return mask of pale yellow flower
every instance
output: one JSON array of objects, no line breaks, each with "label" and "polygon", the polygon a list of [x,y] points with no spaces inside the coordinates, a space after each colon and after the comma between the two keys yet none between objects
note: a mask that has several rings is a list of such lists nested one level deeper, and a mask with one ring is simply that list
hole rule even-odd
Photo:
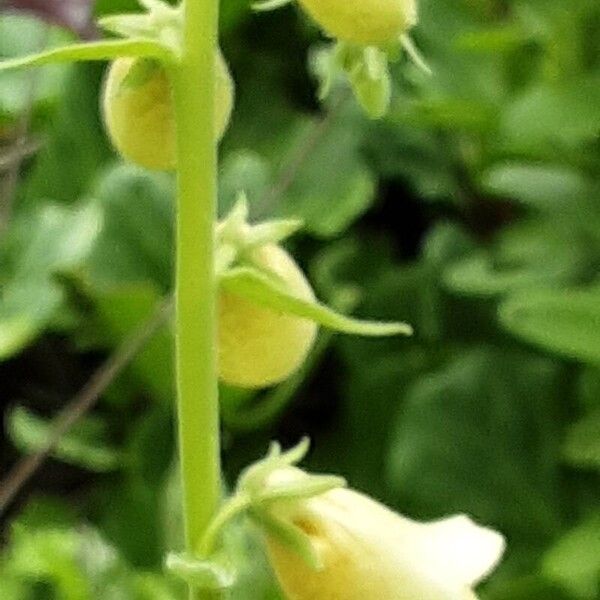
[{"label": "pale yellow flower", "polygon": [[[297,527],[307,535],[322,565],[321,570],[311,567],[279,539],[271,535],[266,536],[270,560],[288,600],[478,600],[473,588],[494,569],[504,551],[504,538],[496,532],[479,526],[466,516],[460,515],[429,523],[420,523],[398,515],[370,498],[349,489],[335,489],[317,496],[297,501],[276,503],[270,510],[277,519]],[[287,467],[271,474],[270,483],[283,483],[307,477],[302,470]]]}]

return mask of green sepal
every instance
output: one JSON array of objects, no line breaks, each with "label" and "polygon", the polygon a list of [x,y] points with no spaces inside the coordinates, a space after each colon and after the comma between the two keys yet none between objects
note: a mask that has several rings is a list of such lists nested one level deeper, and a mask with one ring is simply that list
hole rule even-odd
[{"label": "green sepal", "polygon": [[255,503],[262,504],[266,504],[288,500],[292,501],[305,499],[324,494],[334,489],[346,487],[347,483],[343,477],[332,475],[308,475],[307,477],[296,481],[277,484],[272,484],[264,493],[256,495]]},{"label": "green sepal", "polygon": [[166,2],[162,0],[138,0],[139,5],[146,9],[147,11],[152,12],[157,12],[167,10],[173,10],[172,6]]},{"label": "green sepal", "polygon": [[299,219],[276,219],[252,225],[248,223],[249,213],[248,199],[245,192],[240,192],[233,207],[227,216],[217,225],[217,237],[218,241],[238,246],[240,251],[244,252],[268,243],[278,243],[288,238],[303,228],[303,221]]},{"label": "green sepal", "polygon": [[274,10],[290,4],[293,0],[264,0],[252,3],[252,9],[256,11],[263,12]]},{"label": "green sepal", "polygon": [[339,40],[329,47],[317,52],[313,60],[313,68],[319,81],[318,97],[322,101],[327,98],[336,80],[341,75],[345,76],[358,102],[370,118],[377,119],[386,115],[391,105],[392,89],[392,80],[390,72],[390,64],[398,61],[404,52],[417,68],[429,75],[432,71],[410,37],[407,33],[395,41],[384,46],[363,46]]},{"label": "green sepal", "polygon": [[252,511],[269,511],[275,504],[302,500],[323,494],[334,489],[347,486],[344,478],[332,475],[316,475],[308,474],[296,469],[298,477],[289,481],[275,482],[269,480],[270,475],[275,471],[292,467],[304,457],[310,445],[309,438],[305,438],[296,446],[283,454],[279,443],[272,443],[266,457],[250,466],[240,475],[235,493],[223,503],[207,529],[198,547],[201,556],[211,556],[217,546],[217,542],[223,531],[230,522],[244,514],[252,517]]},{"label": "green sepal", "polygon": [[213,561],[204,561],[186,554],[181,554],[169,553],[165,560],[165,568],[171,573],[191,586],[198,589],[210,591],[223,591],[232,587],[235,582],[235,576],[232,571]]},{"label": "green sepal", "polygon": [[373,46],[366,47],[344,42],[337,42],[332,45],[317,52],[313,59],[313,69],[319,81],[318,96],[321,101],[325,100],[330,93],[336,80],[343,77],[347,80],[359,104],[370,118],[377,119],[383,117],[388,111],[391,103],[392,83],[389,69],[390,57],[390,52],[386,49]]},{"label": "green sepal", "polygon": [[433,74],[432,70],[419,50],[412,39],[407,33],[400,38],[402,48],[405,50],[408,57],[416,67],[428,75],[432,75]]},{"label": "green sepal", "polygon": [[97,23],[100,28],[106,31],[121,37],[133,37],[152,38],[151,31],[148,21],[148,16],[144,14],[119,14],[117,15],[111,15],[98,19]]},{"label": "green sepal", "polygon": [[215,271],[218,275],[224,272],[234,264],[238,256],[238,250],[234,245],[218,241],[216,245],[215,256]]},{"label": "green sepal", "polygon": [[[305,456],[310,446],[309,438],[304,438],[299,444],[283,454],[280,445],[276,443],[271,444],[268,454],[264,459],[247,468],[242,474],[238,482],[237,493],[248,499],[248,516],[262,531],[296,554],[313,570],[322,570],[324,566],[320,556],[309,535],[291,521],[287,521],[276,514],[276,507],[293,508],[293,502],[300,502],[326,493],[332,490],[346,486],[346,481],[341,477],[330,475],[314,475],[303,471],[295,467]],[[271,478],[271,474],[281,469],[286,470],[290,476],[288,480],[279,482]]]},{"label": "green sepal", "polygon": [[317,80],[317,97],[322,102],[328,98],[333,88],[337,78],[341,75],[340,65],[336,62],[335,46],[321,47],[312,53],[309,60],[310,64],[310,69]]},{"label": "green sepal", "polygon": [[305,436],[300,441],[297,445],[282,453],[281,445],[277,442],[272,442],[270,445],[269,452],[266,459],[276,459],[278,464],[281,466],[294,466],[301,462],[306,456],[310,448],[310,438]]},{"label": "green sepal", "polygon": [[370,118],[377,119],[383,117],[389,110],[391,102],[391,92],[392,88],[388,54],[384,51],[376,47],[361,47],[345,43],[340,41],[335,48],[336,61],[346,73],[349,81],[357,100]]},{"label": "green sepal", "polygon": [[241,191],[237,194],[235,203],[225,218],[218,223],[217,229],[218,235],[226,237],[246,226],[249,216],[249,203],[247,195],[244,191]]},{"label": "green sepal", "polygon": [[109,15],[98,20],[98,25],[103,29],[124,38],[141,38],[155,40],[173,49],[177,54],[181,47],[181,34],[183,27],[183,13],[180,7],[174,7],[159,0],[153,0],[139,3],[148,11],[144,13],[130,13]]},{"label": "green sepal", "polygon": [[236,263],[243,262],[244,257],[256,248],[269,244],[278,244],[303,228],[303,221],[298,219],[278,219],[267,221],[253,225],[248,223],[249,211],[248,202],[245,192],[240,192],[235,204],[227,216],[218,223],[216,230],[217,251],[216,264],[216,274],[222,274]]},{"label": "green sepal", "polygon": [[248,235],[246,244],[248,249],[250,249],[270,243],[278,243],[287,239],[299,231],[304,227],[304,221],[300,219],[282,219],[265,222],[254,226]]},{"label": "green sepal", "polygon": [[277,469],[293,466],[302,461],[308,452],[310,447],[310,438],[304,437],[298,444],[286,452],[282,452],[281,445],[277,442],[271,442],[268,453],[264,459],[260,460],[246,468],[241,474],[238,481],[238,490],[252,494],[263,485],[264,482],[271,472]]},{"label": "green sepal", "polygon": [[[341,477],[330,475],[313,475],[294,467],[305,457],[310,445],[309,438],[303,438],[300,443],[286,452],[282,452],[281,446],[275,442],[271,443],[267,456],[246,468],[239,477],[235,492],[222,506],[211,522],[198,547],[201,556],[213,556],[218,541],[226,527],[231,521],[245,514],[258,527],[294,552],[310,566],[316,569],[322,568],[321,561],[308,535],[295,525],[282,520],[275,512],[278,506],[292,508],[294,502],[301,502],[307,499],[324,494],[334,489],[346,486],[346,481]],[[210,568],[218,564],[213,561],[206,563],[180,556],[171,558],[171,570],[176,570],[179,576],[189,581],[191,577],[198,578],[215,577]],[[280,481],[271,479],[271,475],[278,470],[285,470],[289,475],[286,480]]]},{"label": "green sepal", "polygon": [[171,62],[176,58],[169,47],[157,41],[146,39],[125,39],[123,40],[109,40],[79,44],[74,44],[44,51],[39,53],[7,60],[0,62],[0,72],[28,67],[35,67],[58,63],[86,61],[99,61],[110,60],[125,56],[145,58],[154,58],[163,62]]},{"label": "green sepal", "polygon": [[331,475],[322,475],[304,474],[294,480],[276,483],[267,481],[274,471],[293,467],[303,460],[310,447],[310,440],[306,436],[297,445],[284,453],[278,442],[272,442],[266,457],[247,468],[240,476],[237,487],[238,493],[248,500],[250,507],[258,507],[285,500],[295,501],[305,499],[323,494],[334,489],[346,486],[346,480],[342,477]]},{"label": "green sepal", "polygon": [[365,48],[362,62],[348,74],[349,80],[359,103],[371,118],[376,119],[383,117],[389,110],[391,103],[392,87],[390,74],[386,56],[378,49],[374,47]]},{"label": "green sepal", "polygon": [[276,277],[266,273],[254,267],[237,267],[231,269],[220,276],[220,285],[223,290],[243,297],[268,308],[311,320],[325,327],[342,333],[366,336],[379,336],[412,335],[413,331],[408,323],[393,322],[363,321],[346,316],[320,303],[301,299],[289,293]]},{"label": "green sepal", "polygon": [[56,440],[52,422],[46,420],[22,406],[18,406],[8,413],[6,424],[7,433],[15,446],[25,454],[32,454],[50,450],[53,457],[66,463],[81,467],[93,472],[102,473],[113,471],[122,467],[126,458],[118,451],[106,444],[104,433],[98,422],[91,418],[80,421],[79,426]]},{"label": "green sepal", "polygon": [[297,526],[276,517],[267,510],[259,507],[250,509],[249,514],[250,518],[265,532],[297,555],[311,568],[318,571],[323,569],[324,567],[321,557],[315,548],[309,536]]}]

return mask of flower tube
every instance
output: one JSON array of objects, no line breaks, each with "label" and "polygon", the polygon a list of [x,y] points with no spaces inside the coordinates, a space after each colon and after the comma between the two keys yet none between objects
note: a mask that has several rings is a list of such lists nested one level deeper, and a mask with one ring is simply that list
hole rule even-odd
[{"label": "flower tube", "polygon": [[[283,501],[271,507],[272,514],[277,519],[297,528],[308,537],[320,564],[318,570],[308,565],[288,546],[275,536],[266,535],[269,558],[286,596],[292,600],[477,600],[474,587],[494,569],[504,551],[504,538],[495,531],[478,526],[468,516],[460,515],[428,523],[420,523],[398,515],[379,503],[353,490],[337,488],[318,496],[290,502]],[[288,482],[308,476],[297,468],[290,468],[272,473],[269,479]]]}]

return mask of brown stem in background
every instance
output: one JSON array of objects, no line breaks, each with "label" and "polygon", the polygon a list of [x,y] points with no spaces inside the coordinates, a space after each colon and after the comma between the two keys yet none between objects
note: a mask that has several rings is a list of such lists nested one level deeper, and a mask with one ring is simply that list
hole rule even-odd
[{"label": "brown stem in background", "polygon": [[19,163],[36,154],[41,148],[44,142],[38,138],[22,138],[9,147],[3,152],[0,155],[0,174],[13,168],[15,164]]},{"label": "brown stem in background", "polygon": [[31,478],[54,450],[62,437],[81,418],[92,408],[113,381],[144,347],[158,330],[165,325],[172,313],[173,303],[171,299],[161,302],[152,317],[119,347],[95,373],[77,395],[58,413],[53,422],[52,433],[44,447],[40,451],[22,458],[12,469],[0,485],[0,515],[2,515],[11,504],[27,481]]},{"label": "brown stem in background", "polygon": [[307,160],[321,139],[327,132],[345,103],[349,96],[348,91],[341,91],[330,108],[319,120],[314,123],[310,132],[298,146],[292,150],[290,158],[285,163],[284,167],[281,171],[277,181],[273,185],[265,194],[261,201],[257,205],[257,215],[269,214],[279,199],[292,185],[299,171]]}]

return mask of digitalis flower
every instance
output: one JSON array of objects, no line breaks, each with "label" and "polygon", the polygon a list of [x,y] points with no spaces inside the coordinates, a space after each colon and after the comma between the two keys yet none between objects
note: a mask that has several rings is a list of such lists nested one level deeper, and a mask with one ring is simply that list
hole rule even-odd
[{"label": "digitalis flower", "polygon": [[[398,515],[379,503],[353,490],[339,488],[306,499],[274,504],[270,511],[277,521],[296,527],[308,537],[321,567],[316,569],[303,561],[285,541],[267,532],[266,537],[270,560],[288,600],[477,600],[474,587],[493,570],[503,554],[505,540],[499,533],[476,525],[468,516],[460,515],[429,523],[420,523]],[[308,475],[298,469],[291,467],[270,473],[271,482],[300,481]]]}]

